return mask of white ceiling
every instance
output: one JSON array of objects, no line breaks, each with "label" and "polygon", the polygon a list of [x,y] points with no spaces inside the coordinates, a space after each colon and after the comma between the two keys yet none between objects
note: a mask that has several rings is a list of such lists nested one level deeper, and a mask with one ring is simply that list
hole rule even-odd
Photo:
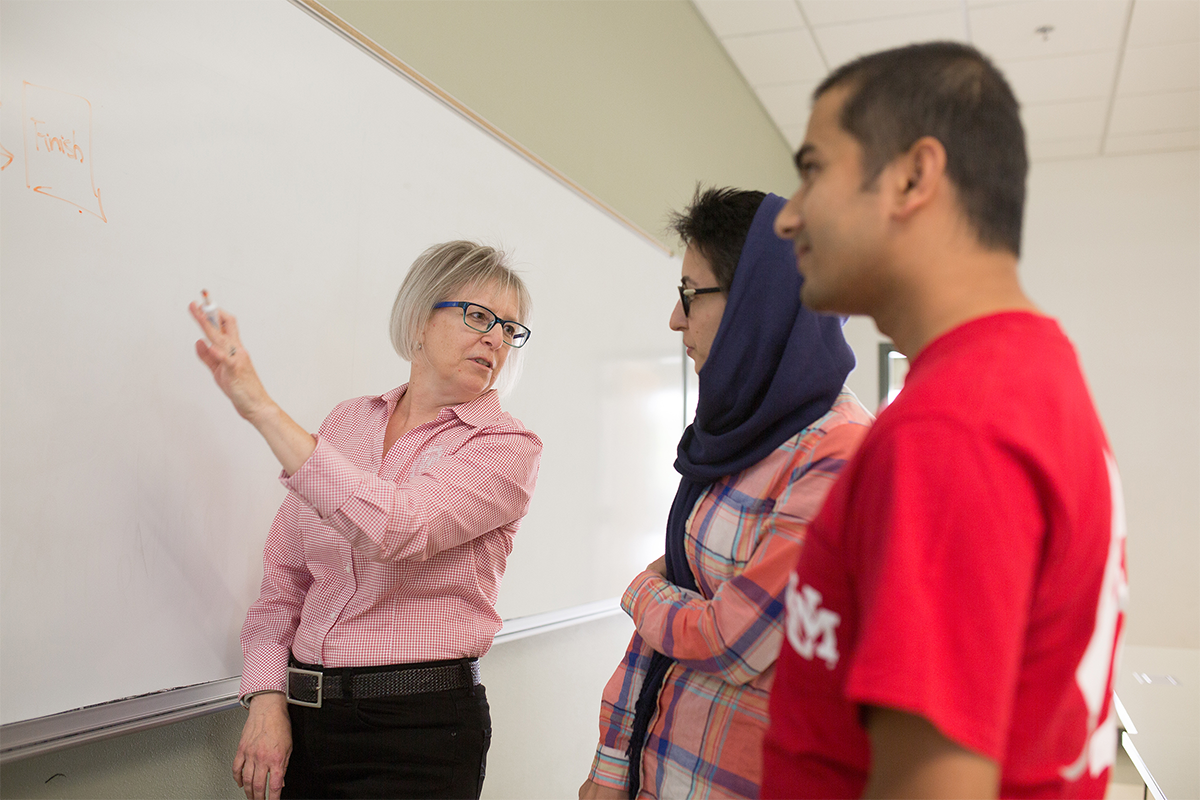
[{"label": "white ceiling", "polygon": [[1021,104],[1031,158],[1038,160],[1200,148],[1200,0],[692,0],[793,149],[803,138],[813,89],[831,69],[862,54],[919,41],[946,39],[970,42],[988,55],[1008,78]]}]

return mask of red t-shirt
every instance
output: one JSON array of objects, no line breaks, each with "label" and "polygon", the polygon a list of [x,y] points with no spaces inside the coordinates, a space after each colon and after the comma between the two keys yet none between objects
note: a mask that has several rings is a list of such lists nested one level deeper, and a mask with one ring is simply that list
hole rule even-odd
[{"label": "red t-shirt", "polygon": [[1004,313],[971,321],[934,340],[913,362],[902,393],[880,416],[813,523],[788,592],[787,635],[777,667],[765,747],[763,798],[859,797],[870,767],[869,740],[860,719],[863,706],[889,707],[925,717],[951,740],[1000,764],[1002,797],[1103,797],[1117,746],[1111,704],[1114,659],[1121,638],[1125,601],[1124,514],[1118,475],[1073,348],[1054,320],[1027,313]]}]

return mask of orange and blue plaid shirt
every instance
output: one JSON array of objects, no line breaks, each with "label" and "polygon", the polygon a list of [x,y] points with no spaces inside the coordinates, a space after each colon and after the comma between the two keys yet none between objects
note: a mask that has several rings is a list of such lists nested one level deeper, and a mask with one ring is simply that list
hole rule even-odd
[{"label": "orange and blue plaid shirt", "polygon": [[637,575],[622,597],[622,606],[637,626],[630,645],[602,695],[599,742],[590,777],[596,784],[624,789],[628,782],[628,748],[636,701],[654,649],[675,658],[663,684],[642,754],[640,798],[758,797],[768,696],[783,635],[784,595],[788,576],[795,567],[806,530],[836,478],[865,435],[872,418],[850,391],[844,389],[828,413],[750,468],[713,484],[701,495],[687,522],[686,553],[700,593],[684,590],[650,570]]}]

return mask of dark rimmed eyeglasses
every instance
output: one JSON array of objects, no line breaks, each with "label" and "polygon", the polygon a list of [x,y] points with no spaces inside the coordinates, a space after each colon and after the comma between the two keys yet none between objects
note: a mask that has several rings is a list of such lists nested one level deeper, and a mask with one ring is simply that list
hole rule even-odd
[{"label": "dark rimmed eyeglasses", "polygon": [[684,285],[680,285],[678,289],[683,310],[686,316],[690,316],[690,308],[693,298],[697,295],[722,291],[719,287],[700,288],[698,289],[685,287]]},{"label": "dark rimmed eyeglasses", "polygon": [[503,339],[505,343],[515,348],[520,348],[526,343],[531,335],[531,331],[525,326],[515,321],[502,319],[489,309],[481,305],[463,301],[448,301],[435,304],[432,309],[454,307],[461,308],[463,313],[463,320],[467,327],[481,333],[487,333],[497,324],[501,325]]}]

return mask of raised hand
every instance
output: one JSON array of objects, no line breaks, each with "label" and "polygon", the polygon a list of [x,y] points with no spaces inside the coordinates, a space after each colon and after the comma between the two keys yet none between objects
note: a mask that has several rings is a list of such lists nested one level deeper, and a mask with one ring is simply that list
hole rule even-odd
[{"label": "raised hand", "polygon": [[266,412],[273,404],[257,375],[249,355],[240,340],[236,318],[224,310],[218,310],[220,326],[214,326],[197,303],[191,302],[188,309],[208,339],[198,339],[195,345],[197,355],[212,373],[216,383],[229,398],[240,415],[250,421]]}]

